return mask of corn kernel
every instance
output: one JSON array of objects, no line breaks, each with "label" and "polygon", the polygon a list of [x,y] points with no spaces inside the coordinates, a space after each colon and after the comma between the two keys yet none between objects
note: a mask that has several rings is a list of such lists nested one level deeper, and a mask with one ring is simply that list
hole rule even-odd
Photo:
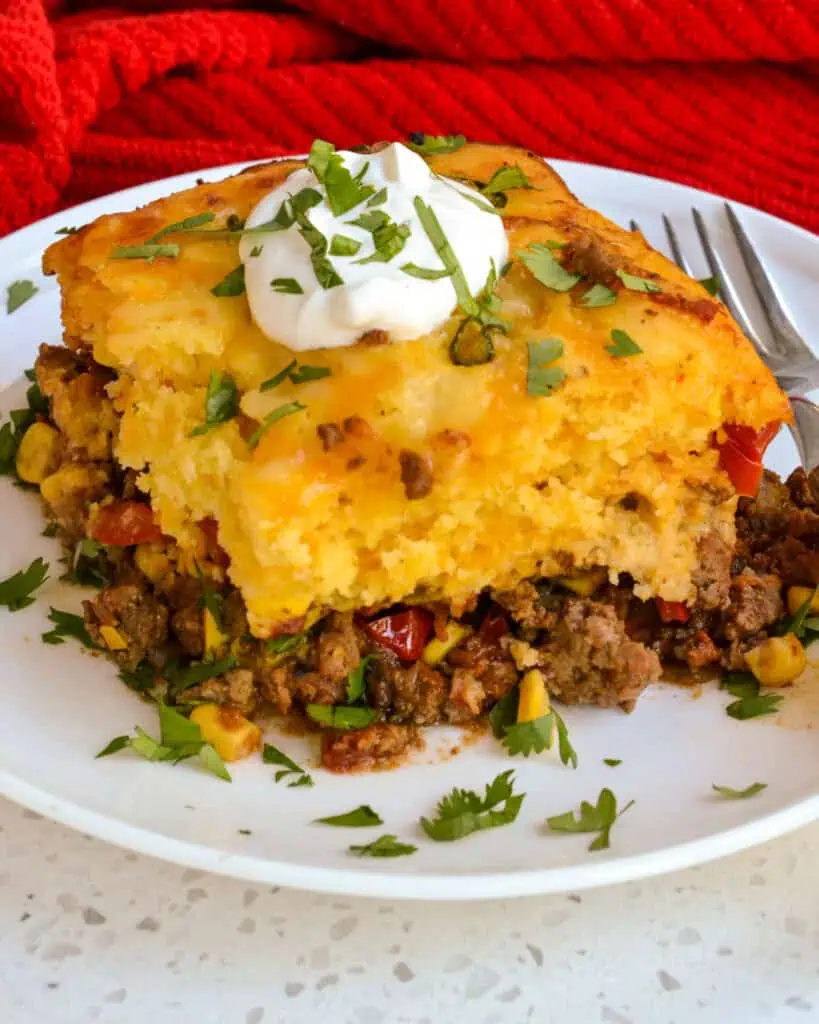
[{"label": "corn kernel", "polygon": [[227,639],[225,635],[220,629],[213,615],[206,606],[203,611],[204,639],[206,655],[211,655],[220,652],[224,646]]},{"label": "corn kernel", "polygon": [[810,600],[809,611],[812,614],[819,613],[819,594],[815,594],[815,588],[798,586],[793,586],[788,589],[787,594],[787,605],[789,613],[792,615],[796,614],[805,602]]},{"label": "corn kernel", "polygon": [[56,506],[72,494],[94,488],[107,481],[107,474],[104,470],[89,464],[73,463],[67,463],[46,477],[40,484],[40,489],[43,499],[51,506]]},{"label": "corn kernel", "polygon": [[119,651],[127,649],[127,642],[120,632],[115,627],[108,625],[103,625],[99,627],[99,631],[107,647],[113,651]]},{"label": "corn kernel", "polygon": [[262,740],[261,729],[232,707],[212,704],[199,705],[192,711],[190,719],[199,726],[204,741],[212,745],[222,759],[227,762],[237,761],[247,757],[260,748]]},{"label": "corn kernel", "polygon": [[463,640],[473,632],[470,628],[453,620],[446,625],[446,635],[444,639],[433,638],[425,647],[422,656],[425,663],[431,666],[438,664]]},{"label": "corn kernel", "polygon": [[582,597],[589,597],[604,583],[608,576],[606,568],[596,568],[579,572],[570,576],[557,576],[555,581],[565,588]]},{"label": "corn kernel", "polygon": [[789,685],[801,674],[807,663],[807,656],[803,646],[797,637],[792,632],[780,637],[770,637],[744,655],[746,662],[751,671],[760,684],[770,687],[777,687]]},{"label": "corn kernel", "polygon": [[533,721],[546,715],[550,712],[550,704],[544,678],[540,670],[532,669],[526,673],[520,683],[517,716],[517,722],[521,723]]},{"label": "corn kernel", "polygon": [[35,422],[25,432],[20,442],[16,455],[15,466],[18,476],[27,483],[40,485],[56,469],[59,462],[60,444],[60,436],[57,430],[43,422]]},{"label": "corn kernel", "polygon": [[155,543],[137,545],[134,553],[134,561],[138,569],[152,582],[157,583],[171,571],[171,562],[165,549],[165,545],[161,542]]}]

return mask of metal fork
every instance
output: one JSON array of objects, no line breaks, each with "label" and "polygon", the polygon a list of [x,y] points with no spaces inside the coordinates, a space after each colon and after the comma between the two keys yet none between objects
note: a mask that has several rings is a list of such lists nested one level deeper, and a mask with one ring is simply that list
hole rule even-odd
[{"label": "metal fork", "polygon": [[[744,265],[755,291],[769,328],[771,342],[763,342],[751,326],[742,307],[735,282],[731,280],[725,261],[712,242],[700,210],[692,209],[692,217],[709,267],[719,284],[719,296],[763,361],[770,369],[789,398],[795,421],[790,429],[796,443],[803,466],[809,470],[819,465],[819,408],[803,396],[805,392],[819,386],[819,360],[795,328],[780,299],[776,288],[732,207],[727,202],[724,209]],[[662,219],[672,258],[681,270],[690,276],[694,276],[690,265],[683,252],[676,232],[669,218],[663,214]],[[633,219],[630,223],[631,230],[643,232]]]}]

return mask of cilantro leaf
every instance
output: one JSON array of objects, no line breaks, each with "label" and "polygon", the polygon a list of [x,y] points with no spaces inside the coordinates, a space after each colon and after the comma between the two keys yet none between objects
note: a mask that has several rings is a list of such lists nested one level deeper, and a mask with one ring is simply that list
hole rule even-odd
[{"label": "cilantro leaf", "polygon": [[494,736],[498,739],[502,740],[508,729],[515,724],[518,704],[518,691],[516,687],[495,703],[489,714],[489,720]]},{"label": "cilantro leaf", "polygon": [[366,671],[369,664],[375,659],[373,655],[366,655],[359,663],[348,675],[347,682],[346,697],[348,704],[353,704],[360,700],[364,697],[366,688],[365,679]]},{"label": "cilantro leaf", "polygon": [[614,303],[617,298],[617,293],[603,284],[595,284],[580,297],[579,304],[586,308],[598,308],[608,306]]},{"label": "cilantro leaf", "polygon": [[325,189],[328,204],[334,216],[340,216],[358,205],[373,194],[375,190],[372,186],[364,185],[361,180],[353,176],[345,166],[341,154],[337,153],[333,145],[323,140],[317,139],[312,144],[308,160],[308,166]]},{"label": "cilantro leaf", "polygon": [[293,384],[298,384],[320,379],[330,376],[332,372],[329,367],[323,367],[306,364],[302,364],[290,372],[290,379]]},{"label": "cilantro leaf", "polygon": [[6,306],[8,315],[12,313],[35,295],[39,289],[29,280],[17,280],[8,286],[7,291],[7,301]]},{"label": "cilantro leaf", "polygon": [[616,275],[627,289],[632,291],[646,293],[654,293],[661,292],[662,288],[653,281],[640,277],[618,269]]},{"label": "cilantro leaf", "polygon": [[56,645],[64,643],[65,637],[71,637],[78,640],[82,645],[89,649],[93,649],[95,645],[87,631],[85,622],[82,616],[51,607],[48,618],[54,625],[54,629],[42,634],[42,642],[49,644]]},{"label": "cilantro leaf", "polygon": [[409,855],[417,852],[417,846],[398,841],[396,836],[386,834],[368,844],[360,845],[350,845],[349,852],[360,857],[364,856],[377,857],[395,857]]},{"label": "cilantro leaf", "polygon": [[337,256],[350,256],[354,255],[360,250],[361,246],[360,242],[348,236],[340,234],[337,234],[332,237],[330,244],[330,255]]},{"label": "cilantro leaf", "polygon": [[324,727],[344,730],[364,728],[380,718],[380,714],[370,707],[335,705],[308,703],[305,708],[306,712],[311,719]]},{"label": "cilantro leaf", "polygon": [[487,196],[496,196],[509,190],[518,188],[529,189],[533,187],[525,174],[517,164],[513,166],[503,166],[495,170],[488,182],[481,187],[481,192]]},{"label": "cilantro leaf", "polygon": [[731,787],[713,784],[712,789],[721,796],[728,799],[745,799],[756,795],[767,788],[767,783],[755,782],[743,789],[735,789]]},{"label": "cilantro leaf", "polygon": [[236,297],[245,293],[245,271],[244,264],[240,264],[211,289],[211,293],[217,297]]},{"label": "cilantro leaf", "polygon": [[156,671],[150,663],[144,660],[142,660],[133,671],[124,669],[121,669],[118,674],[121,681],[132,690],[137,693],[143,694],[152,689],[156,682]]},{"label": "cilantro leaf", "polygon": [[306,639],[308,635],[307,631],[297,634],[284,635],[268,639],[265,643],[265,648],[268,653],[279,656],[283,656],[299,647]]},{"label": "cilantro leaf", "polygon": [[228,421],[236,416],[239,411],[240,393],[232,377],[217,370],[211,370],[205,401],[205,422],[190,432],[191,437],[203,435],[211,429]]},{"label": "cilantro leaf", "polygon": [[143,259],[150,263],[161,257],[170,258],[177,258],[180,252],[179,244],[167,243],[169,244],[147,244],[127,246],[115,246],[110,255],[109,259]]},{"label": "cilantro leaf", "polygon": [[383,824],[382,818],[368,805],[361,805],[352,811],[337,815],[315,819],[315,823],[319,823],[339,827],[375,827]]},{"label": "cilantro leaf", "polygon": [[567,292],[580,280],[581,275],[568,272],[557,260],[548,246],[538,243],[534,243],[526,249],[516,253],[538,282],[551,289],[560,292]]},{"label": "cilantro leaf", "polygon": [[226,781],[232,781],[223,760],[212,746],[204,741],[200,727],[160,700],[157,704],[160,728],[160,739],[156,740],[139,727],[135,728],[136,736],[118,736],[96,755],[98,759],[129,749],[138,755],[150,761],[169,761],[175,764],[192,757],[199,756],[205,768],[213,774]]},{"label": "cilantro leaf", "polygon": [[776,713],[780,704],[784,698],[781,694],[760,694],[760,685],[754,676],[749,672],[727,672],[720,686],[738,699],[726,706],[726,713],[735,720],[743,721]]},{"label": "cilantro leaf", "polygon": [[624,331],[614,328],[611,332],[612,345],[606,346],[606,351],[615,357],[621,358],[639,354],[643,352],[639,345]]},{"label": "cilantro leaf", "polygon": [[327,256],[328,243],[326,237],[302,214],[297,214],[296,218],[299,226],[299,233],[311,249],[311,264],[320,286],[326,290],[342,285],[343,281]]},{"label": "cilantro leaf", "polygon": [[518,816],[525,794],[514,794],[514,773],[510,770],[500,774],[486,786],[483,798],[474,791],[456,787],[439,801],[434,819],[421,817],[420,823],[426,834],[435,841],[454,841],[478,831],[502,826],[513,822]]},{"label": "cilantro leaf", "polygon": [[548,818],[546,823],[550,830],[574,833],[598,832],[597,836],[590,844],[588,848],[592,852],[610,847],[610,831],[616,820],[635,803],[632,799],[618,814],[616,797],[610,789],[605,788],[600,791],[596,805],[583,800],[575,818],[575,812],[571,811]]},{"label": "cilantro leaf", "polygon": [[24,570],[19,571],[11,576],[0,582],[0,606],[6,607],[12,612],[20,610],[34,603],[34,599],[31,595],[44,583],[48,575],[49,565],[39,556]]},{"label": "cilantro leaf", "polygon": [[276,278],[270,281],[270,286],[273,291],[279,293],[284,294],[303,295],[304,291],[300,283],[295,278]]},{"label": "cilantro leaf", "polygon": [[390,221],[373,231],[374,252],[370,256],[355,260],[356,264],[364,265],[374,262],[389,262],[403,249],[410,234],[410,228],[408,224],[400,224]]},{"label": "cilantro leaf", "polygon": [[259,245],[254,245],[251,249],[249,255],[250,258],[255,258],[262,254],[263,246]]},{"label": "cilantro leaf", "polygon": [[5,423],[0,429],[0,474],[7,475],[16,476],[15,458],[20,439],[16,433],[11,423]]},{"label": "cilantro leaf", "polygon": [[55,233],[59,235],[70,235],[79,232],[81,228],[69,226],[57,229]]},{"label": "cilantro leaf", "polygon": [[148,239],[146,244],[151,245],[155,244],[166,235],[179,232],[191,231],[215,220],[215,214],[211,212],[205,212],[200,214],[194,215],[166,226]]},{"label": "cilantro leaf", "polygon": [[256,447],[264,434],[277,422],[285,417],[306,409],[305,405],[299,402],[291,402],[278,407],[269,414],[264,419],[248,439],[248,446],[251,450]]},{"label": "cilantro leaf", "polygon": [[281,770],[276,772],[274,778],[277,783],[286,779],[291,779],[287,784],[288,789],[303,786],[313,786],[314,782],[311,776],[302,768],[282,751],[270,744],[265,743],[263,749],[263,760],[264,764],[278,765]]},{"label": "cilantro leaf", "polygon": [[76,543],[73,553],[62,560],[66,566],[66,570],[60,577],[60,581],[80,586],[87,586],[99,588],[105,585],[111,581],[111,569],[105,547],[98,542],[90,538],[83,538]]},{"label": "cilantro leaf", "polygon": [[272,377],[266,380],[259,385],[259,390],[263,392],[273,389],[290,377],[291,372],[297,367],[297,361],[294,359],[281,370]]},{"label": "cilantro leaf", "polygon": [[554,719],[551,713],[530,721],[524,722],[518,722],[508,727],[503,738],[503,744],[511,756],[520,755],[527,758],[531,754],[538,754],[551,748],[554,731]]},{"label": "cilantro leaf", "polygon": [[182,669],[174,666],[168,666],[165,672],[169,693],[175,697],[194,686],[198,685],[208,679],[219,676],[235,668],[237,664],[235,656],[231,654],[221,660],[194,662]]},{"label": "cilantro leaf", "polygon": [[387,199],[387,188],[385,187],[376,192],[366,203],[368,209],[384,204]]},{"label": "cilantro leaf", "polygon": [[474,316],[479,312],[479,307],[471,294],[463,271],[433,209],[419,196],[414,196],[413,204],[422,226],[438,256],[451,277],[458,304],[467,315]]},{"label": "cilantro leaf", "polygon": [[697,282],[713,297],[718,297],[720,289],[720,280],[718,274],[701,279]]},{"label": "cilantro leaf", "polygon": [[550,396],[553,392],[566,378],[565,372],[558,368],[550,365],[562,356],[564,349],[562,341],[553,337],[541,340],[528,342],[527,393],[534,397]]},{"label": "cilantro leaf", "polygon": [[604,758],[603,763],[610,767],[614,767],[618,766],[623,763],[621,759],[613,758]]},{"label": "cilantro leaf", "polygon": [[433,155],[453,152],[463,147],[467,141],[463,135],[441,136],[427,135],[423,133],[414,132],[409,134],[408,146],[416,152],[425,155]]},{"label": "cilantro leaf", "polygon": [[553,707],[551,714],[554,716],[558,740],[558,751],[562,764],[576,769],[578,762],[578,756],[570,741],[567,728],[563,719]]},{"label": "cilantro leaf", "polygon": [[810,613],[811,606],[819,593],[819,586],[816,586],[808,598],[803,602],[792,616],[788,616],[776,623],[771,629],[771,635],[782,636],[792,632],[800,640],[804,635],[806,622]]}]

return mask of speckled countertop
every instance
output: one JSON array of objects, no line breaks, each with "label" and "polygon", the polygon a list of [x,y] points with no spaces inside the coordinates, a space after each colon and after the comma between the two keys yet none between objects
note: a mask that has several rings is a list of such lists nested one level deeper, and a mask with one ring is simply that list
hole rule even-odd
[{"label": "speckled countertop", "polygon": [[173,866],[92,840],[0,800],[0,1021],[4,1024],[84,1024],[89,1021],[188,1024],[313,1024],[524,1024],[689,1024],[819,1021],[819,825],[727,860],[653,880],[579,894],[471,904],[412,904],[338,898],[262,887]]}]

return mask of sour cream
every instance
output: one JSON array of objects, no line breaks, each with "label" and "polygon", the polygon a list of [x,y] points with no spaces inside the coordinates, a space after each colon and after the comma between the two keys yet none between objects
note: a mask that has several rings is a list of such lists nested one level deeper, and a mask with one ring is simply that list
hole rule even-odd
[{"label": "sour cream", "polygon": [[[326,260],[342,283],[324,288],[311,261],[312,250],[297,222],[280,231],[245,234],[240,242],[240,256],[245,268],[246,291],[253,319],[266,336],[296,351],[352,345],[369,330],[385,330],[392,341],[410,340],[433,330],[446,321],[458,303],[452,276],[432,280],[413,276],[401,269],[407,265],[440,272],[445,266],[422,223],[415,205],[416,196],[432,209],[461,268],[471,295],[483,290],[493,266],[499,271],[508,258],[508,242],[502,221],[480,193],[456,181],[432,173],[423,157],[397,142],[372,155],[338,151],[344,166],[354,177],[362,172],[361,183],[373,187],[373,194],[353,208],[336,217],[327,201],[327,191],[309,167],[296,171],[258,203],[247,220],[247,229],[273,221],[285,203],[304,189],[315,189],[323,200],[305,211],[310,225],[327,241]],[[354,223],[362,214],[382,211],[394,224],[407,226],[410,232],[402,249],[386,261],[360,262],[377,252],[374,232]],[[331,255],[331,239],[340,235],[360,245],[353,255]],[[380,196],[385,189],[383,201],[368,207],[368,201]]]}]

